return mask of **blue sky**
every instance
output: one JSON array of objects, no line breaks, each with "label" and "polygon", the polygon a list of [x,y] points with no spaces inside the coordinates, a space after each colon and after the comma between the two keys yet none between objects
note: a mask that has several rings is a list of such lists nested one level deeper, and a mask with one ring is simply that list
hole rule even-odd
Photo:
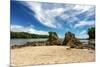
[{"label": "blue sky", "polygon": [[70,31],[71,32],[75,33],[76,37],[81,38],[88,38],[87,31],[89,27],[95,26],[95,6],[91,5],[80,5],[59,3],[45,3],[41,2],[27,1],[11,1],[11,31],[18,32],[25,32],[39,34],[45,35],[44,34],[48,35],[49,30],[50,31],[57,32],[59,36],[59,37],[63,38],[66,32]]}]

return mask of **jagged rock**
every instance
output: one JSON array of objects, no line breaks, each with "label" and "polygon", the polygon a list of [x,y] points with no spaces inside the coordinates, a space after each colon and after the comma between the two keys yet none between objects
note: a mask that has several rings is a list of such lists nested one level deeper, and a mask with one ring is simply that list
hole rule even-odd
[{"label": "jagged rock", "polygon": [[59,38],[56,32],[49,32],[49,36],[48,40],[47,45],[60,45],[61,44],[59,40]]},{"label": "jagged rock", "polygon": [[65,35],[64,42],[63,40],[63,45],[66,45],[71,47],[72,48],[81,48],[82,47],[82,43],[76,38],[75,39],[75,35],[73,33],[69,32],[68,31]]},{"label": "jagged rock", "polygon": [[[75,35],[70,32],[67,33],[65,33],[65,39],[64,37],[63,45],[69,45],[68,42],[69,44],[72,40],[72,39],[76,38],[73,36]],[[69,43],[69,41],[70,41],[70,42]]]}]

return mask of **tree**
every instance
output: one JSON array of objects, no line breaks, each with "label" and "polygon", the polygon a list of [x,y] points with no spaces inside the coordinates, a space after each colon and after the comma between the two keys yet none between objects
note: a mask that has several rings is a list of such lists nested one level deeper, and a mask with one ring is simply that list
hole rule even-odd
[{"label": "tree", "polygon": [[44,35],[32,34],[25,32],[11,32],[10,36],[12,37],[10,38],[48,38],[48,35]]},{"label": "tree", "polygon": [[90,39],[95,39],[95,27],[92,27],[88,29],[89,40]]}]

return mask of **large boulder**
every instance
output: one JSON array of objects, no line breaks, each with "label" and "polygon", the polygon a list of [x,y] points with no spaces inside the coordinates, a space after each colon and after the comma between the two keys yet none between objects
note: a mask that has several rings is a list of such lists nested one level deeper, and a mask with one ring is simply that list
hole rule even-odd
[{"label": "large boulder", "polygon": [[56,32],[49,32],[48,42],[47,45],[60,45],[59,37],[58,36]]},{"label": "large boulder", "polygon": [[63,43],[63,45],[65,45],[69,46],[73,48],[81,48],[82,47],[82,43],[76,38],[75,39],[75,34],[71,33],[72,32],[67,32],[66,34],[65,32],[65,37]]},{"label": "large boulder", "polygon": [[66,33],[65,34],[65,39],[64,37],[63,45],[67,45],[69,42],[70,40],[70,42],[75,38],[74,34],[70,33],[72,32],[68,32]]}]

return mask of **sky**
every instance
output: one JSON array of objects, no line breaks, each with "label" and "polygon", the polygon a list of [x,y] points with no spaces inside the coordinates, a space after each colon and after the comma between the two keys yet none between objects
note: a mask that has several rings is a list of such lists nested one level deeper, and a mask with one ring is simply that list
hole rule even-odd
[{"label": "sky", "polygon": [[87,32],[88,28],[93,27],[95,27],[95,6],[93,5],[82,5],[76,4],[54,3],[41,2],[27,1],[11,1],[11,14],[10,12],[11,16],[11,31],[18,32],[26,32],[31,33],[44,35],[48,35],[48,32],[52,31],[53,32],[57,32],[57,33],[60,38],[63,38],[66,32],[70,31],[70,32],[74,33],[77,38],[88,38]]}]

